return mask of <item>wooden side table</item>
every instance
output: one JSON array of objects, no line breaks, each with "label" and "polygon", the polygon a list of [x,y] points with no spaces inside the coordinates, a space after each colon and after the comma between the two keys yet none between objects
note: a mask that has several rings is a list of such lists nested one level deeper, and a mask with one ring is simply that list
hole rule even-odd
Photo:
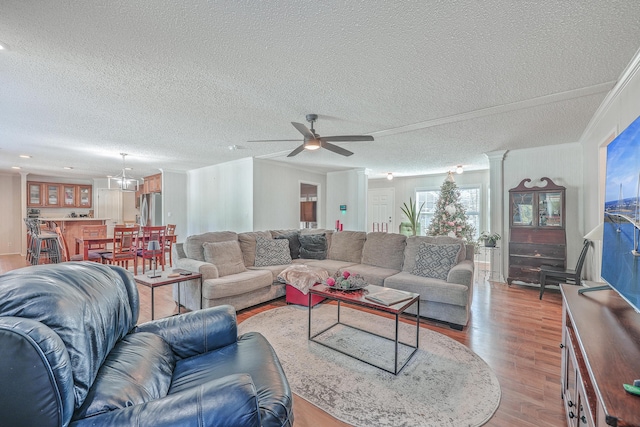
[{"label": "wooden side table", "polygon": [[[193,272],[188,275],[179,275],[175,277],[169,277],[170,274],[175,273],[186,272],[186,270],[175,269],[171,272],[167,271],[162,272],[161,276],[153,278],[143,274],[134,276],[135,282],[151,289],[151,320],[154,320],[154,292],[155,288],[176,283],[179,284],[183,282],[195,279],[200,279],[200,309],[202,309],[202,274]],[[180,286],[178,286],[178,314],[180,314],[181,307],[180,302]]]}]

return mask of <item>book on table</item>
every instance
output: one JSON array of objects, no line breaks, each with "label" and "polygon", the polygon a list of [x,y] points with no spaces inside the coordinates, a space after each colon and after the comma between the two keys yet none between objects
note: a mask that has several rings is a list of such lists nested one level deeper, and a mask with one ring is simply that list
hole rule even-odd
[{"label": "book on table", "polygon": [[385,289],[380,291],[379,291],[365,295],[365,298],[369,300],[386,306],[390,306],[413,298],[412,294],[397,290],[393,289]]}]

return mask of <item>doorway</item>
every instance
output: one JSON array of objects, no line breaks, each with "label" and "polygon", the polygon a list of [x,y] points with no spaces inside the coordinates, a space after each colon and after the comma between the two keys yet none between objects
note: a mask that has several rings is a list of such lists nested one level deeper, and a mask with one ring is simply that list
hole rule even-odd
[{"label": "doorway", "polygon": [[368,192],[368,204],[367,208],[368,220],[368,228],[372,231],[397,232],[394,228],[394,212],[395,188],[381,188],[379,189],[370,189]]},{"label": "doorway", "polygon": [[319,188],[318,184],[300,182],[300,189],[299,197],[300,203],[300,228],[318,228],[318,198]]}]

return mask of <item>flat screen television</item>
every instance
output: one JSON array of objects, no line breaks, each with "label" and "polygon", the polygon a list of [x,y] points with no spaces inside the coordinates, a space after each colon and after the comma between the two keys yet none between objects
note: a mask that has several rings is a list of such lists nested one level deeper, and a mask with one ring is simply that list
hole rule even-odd
[{"label": "flat screen television", "polygon": [[608,145],[607,149],[603,239],[602,278],[640,313],[640,262],[639,243],[640,239],[639,220],[640,207],[639,203],[640,187],[640,116]]}]

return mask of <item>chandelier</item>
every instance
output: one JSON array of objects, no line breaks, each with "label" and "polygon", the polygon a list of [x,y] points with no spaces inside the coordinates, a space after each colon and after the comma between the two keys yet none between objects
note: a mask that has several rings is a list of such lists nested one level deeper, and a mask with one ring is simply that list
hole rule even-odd
[{"label": "chandelier", "polygon": [[121,172],[117,175],[113,176],[108,176],[108,188],[110,189],[114,188],[119,189],[122,191],[134,192],[138,191],[139,187],[139,180],[131,176],[127,176],[127,171],[131,171],[132,168],[127,168],[125,165],[125,157],[128,155],[125,153],[119,153],[122,157],[122,162],[123,164]]}]

